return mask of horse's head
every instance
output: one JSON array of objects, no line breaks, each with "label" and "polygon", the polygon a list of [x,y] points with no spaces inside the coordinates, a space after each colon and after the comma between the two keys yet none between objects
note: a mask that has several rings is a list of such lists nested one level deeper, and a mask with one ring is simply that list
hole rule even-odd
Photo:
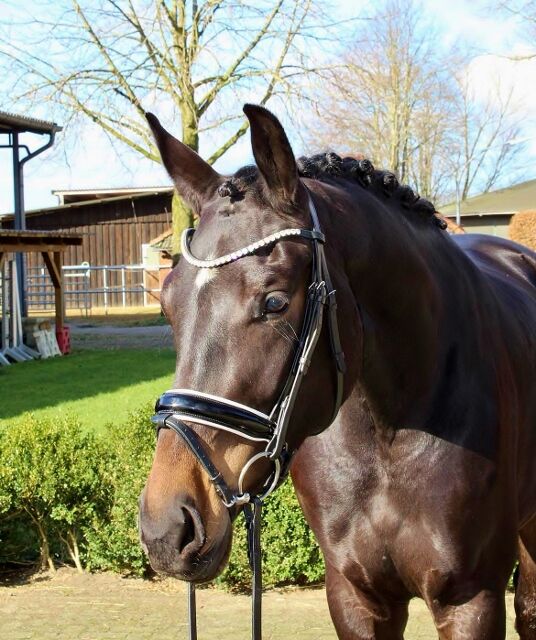
[{"label": "horse's head", "polygon": [[[287,237],[222,266],[200,268],[183,258],[167,279],[162,294],[162,306],[173,330],[177,356],[175,387],[218,396],[269,414],[286,384],[302,327],[312,267],[312,244],[306,237]],[[221,176],[191,150],[166,132],[154,116],[148,118],[164,163],[180,194],[199,215],[199,225],[190,244],[191,255],[204,260],[226,255],[285,228],[312,229],[307,190],[300,181],[294,156],[282,126],[271,113],[260,107],[248,106],[244,109],[250,123],[252,145],[257,167],[244,167],[231,177]],[[201,581],[213,578],[225,565],[231,546],[231,521],[239,508],[226,508],[196,457],[175,432],[164,428],[159,433],[154,462],[140,501],[141,540],[154,569],[188,580]],[[303,383],[292,414],[292,420],[286,440],[290,449],[296,449],[307,436],[317,433],[329,424],[336,393],[329,340],[325,330],[316,348],[310,370]],[[193,422],[186,422],[229,487],[236,488],[241,470],[253,456],[264,449],[267,443],[240,437],[235,433]],[[272,463],[262,458],[250,468],[244,480],[244,491],[259,492],[272,469]]]}]

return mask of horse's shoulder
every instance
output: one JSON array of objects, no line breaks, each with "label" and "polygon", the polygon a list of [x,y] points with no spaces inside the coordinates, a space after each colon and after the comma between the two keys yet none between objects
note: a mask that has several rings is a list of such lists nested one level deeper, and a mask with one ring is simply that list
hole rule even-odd
[{"label": "horse's shoulder", "polygon": [[494,280],[502,280],[509,283],[513,286],[517,283],[524,286],[529,285],[533,290],[536,297],[536,253],[527,247],[507,239],[483,234],[460,234],[453,237],[454,241],[458,246],[480,270],[488,275]]}]

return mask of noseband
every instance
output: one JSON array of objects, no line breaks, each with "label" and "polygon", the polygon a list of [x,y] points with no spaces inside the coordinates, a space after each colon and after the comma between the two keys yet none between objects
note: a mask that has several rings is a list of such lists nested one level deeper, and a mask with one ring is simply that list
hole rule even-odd
[{"label": "noseband", "polygon": [[[213,260],[201,260],[191,253],[190,244],[194,229],[184,230],[182,238],[182,258],[197,268],[218,268],[255,253],[260,249],[290,238],[304,238],[311,242],[313,251],[311,282],[309,286],[302,327],[292,365],[282,390],[269,415],[252,408],[219,396],[188,389],[173,389],[164,393],[157,402],[153,420],[157,433],[164,428],[172,429],[183,440],[208,475],[216,491],[227,508],[243,506],[248,534],[248,555],[253,574],[253,605],[252,640],[261,640],[261,590],[260,519],[262,503],[281,483],[285,476],[293,453],[287,445],[288,426],[303,378],[306,374],[322,329],[323,311],[327,307],[330,342],[336,369],[336,391],[332,420],[337,416],[342,400],[345,364],[338,330],[335,293],[329,274],[324,251],[325,238],[321,230],[316,208],[308,191],[309,208],[313,229],[292,228],[281,230],[239,250]],[[236,490],[232,490],[212,463],[196,433],[184,421],[227,431],[243,439],[264,444],[264,449],[250,458],[241,471]],[[253,465],[264,457],[273,463],[273,469],[257,496],[244,491],[246,476]],[[190,583],[189,596],[190,640],[196,640],[195,594],[194,585]]]}]

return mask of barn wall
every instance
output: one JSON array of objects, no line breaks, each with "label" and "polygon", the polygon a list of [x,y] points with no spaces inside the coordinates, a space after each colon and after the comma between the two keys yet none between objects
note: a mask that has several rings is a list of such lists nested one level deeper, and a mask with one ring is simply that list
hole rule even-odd
[{"label": "barn wall", "polygon": [[[107,202],[91,203],[87,205],[56,210],[40,214],[27,216],[27,228],[31,230],[58,230],[78,233],[83,236],[82,246],[69,247],[64,254],[64,265],[79,265],[86,261],[92,266],[127,265],[138,265],[142,263],[142,244],[146,244],[171,227],[171,194],[152,194],[143,197]],[[80,280],[66,278],[66,300],[68,308],[83,307],[86,302],[81,296],[69,295],[69,290],[80,288]],[[126,271],[124,275],[126,286],[134,288],[144,283],[143,274]],[[31,272],[36,267],[45,268],[40,254],[26,254],[26,264]],[[128,293],[127,298],[127,306],[142,305],[150,300],[141,293]],[[101,272],[91,272],[90,288],[95,289],[103,287]],[[110,306],[122,305],[123,299],[119,293],[108,293],[106,303]],[[108,286],[120,285],[122,274],[119,271],[109,274]],[[104,306],[104,293],[91,296],[91,306]],[[8,229],[13,223],[8,221],[3,223]]]},{"label": "barn wall", "polygon": [[171,194],[158,194],[135,199],[98,203],[27,217],[27,229],[74,231],[83,235],[82,246],[72,247],[65,253],[64,265],[75,265],[86,261],[96,266],[125,264],[129,265],[142,263],[142,246],[168,229],[171,224]]},{"label": "barn wall", "polygon": [[508,228],[511,217],[510,215],[498,214],[500,215],[472,216],[462,216],[461,222],[464,228],[467,233],[480,233],[498,236],[504,238],[508,238]]}]

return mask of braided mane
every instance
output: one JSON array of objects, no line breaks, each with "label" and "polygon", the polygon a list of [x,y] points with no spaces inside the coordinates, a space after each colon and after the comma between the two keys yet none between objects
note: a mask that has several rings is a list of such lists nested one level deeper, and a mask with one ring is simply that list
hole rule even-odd
[{"label": "braided mane", "polygon": [[320,180],[338,177],[357,182],[365,188],[371,188],[383,196],[398,198],[403,207],[416,213],[429,220],[443,230],[447,228],[446,222],[436,215],[436,209],[431,202],[421,197],[409,186],[400,184],[394,173],[387,171],[375,169],[370,160],[363,158],[346,157],[342,158],[333,152],[328,152],[307,157],[303,156],[297,159],[299,176]]},{"label": "braided mane", "polygon": [[[400,184],[394,173],[387,171],[375,169],[370,160],[363,158],[346,157],[342,158],[332,151],[307,157],[303,156],[297,159],[298,174],[302,177],[321,181],[336,178],[342,178],[359,184],[364,188],[373,189],[378,196],[398,198],[402,207],[417,214],[444,230],[448,227],[444,219],[438,216],[434,205],[429,201],[421,197],[409,186]],[[249,165],[240,169],[219,187],[218,192],[221,197],[236,197],[258,178],[258,168],[254,165]]]}]

